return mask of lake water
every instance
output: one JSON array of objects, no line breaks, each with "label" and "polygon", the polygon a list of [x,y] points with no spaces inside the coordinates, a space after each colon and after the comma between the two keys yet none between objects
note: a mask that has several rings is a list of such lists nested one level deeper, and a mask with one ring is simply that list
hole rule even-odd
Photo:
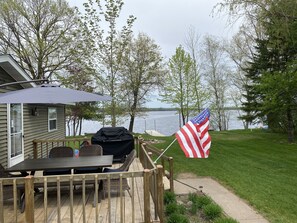
[{"label": "lake water", "polygon": [[[138,133],[143,133],[147,130],[155,130],[163,134],[168,136],[173,134],[180,129],[179,114],[175,111],[151,111],[146,113],[146,116],[140,117],[136,117],[135,121],[134,126],[133,132]],[[99,129],[103,127],[101,123],[97,121],[93,121],[85,120],[82,127],[82,134],[89,133],[96,133]],[[242,121],[238,120],[237,115],[238,117],[238,112],[234,110],[230,111],[229,130],[236,129],[244,129]],[[117,126],[122,126],[128,129],[129,123],[129,118],[123,120],[122,124]],[[108,127],[107,125],[104,127]],[[252,128],[254,127],[256,126],[252,126]]]}]

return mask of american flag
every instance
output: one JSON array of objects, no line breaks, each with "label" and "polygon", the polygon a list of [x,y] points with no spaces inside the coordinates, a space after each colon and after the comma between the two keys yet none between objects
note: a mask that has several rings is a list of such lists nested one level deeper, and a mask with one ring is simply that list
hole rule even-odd
[{"label": "american flag", "polygon": [[209,121],[210,113],[209,109],[204,109],[200,114],[193,118],[184,125],[175,135],[178,141],[181,148],[185,154],[189,158],[207,158],[209,154],[209,151],[211,143],[211,138],[208,132],[209,128]]}]

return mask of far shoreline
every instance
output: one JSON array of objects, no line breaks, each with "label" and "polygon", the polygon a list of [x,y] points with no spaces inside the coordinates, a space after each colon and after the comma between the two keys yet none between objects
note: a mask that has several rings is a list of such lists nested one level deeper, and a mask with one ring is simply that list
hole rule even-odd
[{"label": "far shoreline", "polygon": [[[180,109],[176,108],[160,107],[151,107],[153,108],[147,107],[142,107],[144,108],[140,108],[139,111],[143,112],[152,111],[177,111]],[[237,107],[225,107],[224,110],[240,110],[243,108]]]}]

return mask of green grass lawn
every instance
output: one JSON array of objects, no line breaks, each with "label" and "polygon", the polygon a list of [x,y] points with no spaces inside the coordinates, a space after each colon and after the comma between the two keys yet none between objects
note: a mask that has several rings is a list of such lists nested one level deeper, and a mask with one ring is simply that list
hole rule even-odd
[{"label": "green grass lawn", "polygon": [[[210,132],[212,139],[212,143],[209,159],[189,159],[185,157],[177,142],[166,152],[166,155],[174,157],[174,167],[175,175],[182,172],[192,172],[199,176],[210,176],[216,179],[225,186],[230,189],[253,206],[269,220],[274,223],[282,223],[297,222],[297,144],[287,144],[287,136],[260,130],[237,130],[235,131]],[[173,137],[166,137],[166,142],[156,145],[158,148],[165,148],[175,138]]]}]

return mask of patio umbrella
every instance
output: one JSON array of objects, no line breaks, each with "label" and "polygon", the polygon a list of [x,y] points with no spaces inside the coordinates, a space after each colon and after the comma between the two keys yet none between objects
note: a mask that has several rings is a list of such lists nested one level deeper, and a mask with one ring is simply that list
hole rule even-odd
[{"label": "patio umbrella", "polygon": [[110,96],[103,95],[76,90],[61,87],[57,85],[51,84],[43,84],[36,87],[23,89],[9,92],[5,93],[0,93],[0,103],[15,103],[38,104],[67,104],[77,102],[90,102],[107,101],[112,100]]}]

